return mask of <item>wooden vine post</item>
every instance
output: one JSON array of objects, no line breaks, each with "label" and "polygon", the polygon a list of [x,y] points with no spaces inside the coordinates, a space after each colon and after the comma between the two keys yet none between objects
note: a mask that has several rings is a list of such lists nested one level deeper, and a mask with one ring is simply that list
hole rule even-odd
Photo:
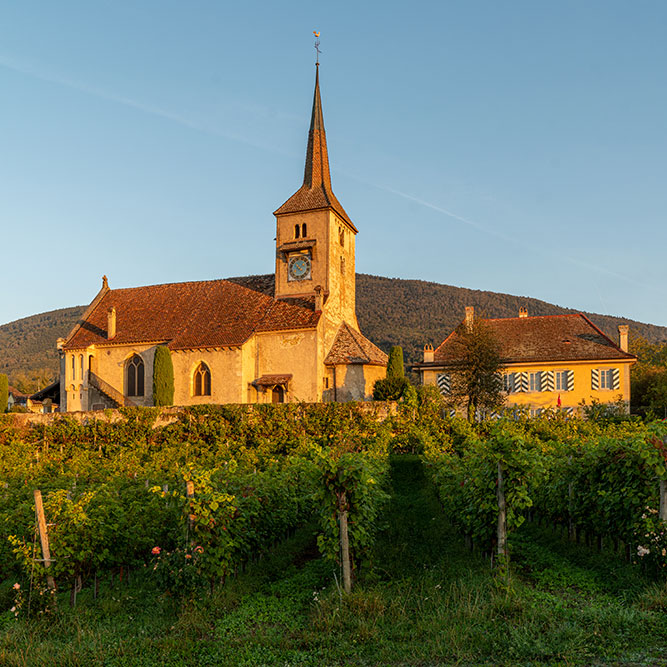
[{"label": "wooden vine post", "polygon": [[34,489],[34,496],[36,516],[37,520],[44,566],[47,571],[47,584],[50,589],[55,591],[56,587],[55,580],[50,573],[51,559],[47,527],[43,505],[41,489]]},{"label": "wooden vine post", "polygon": [[507,555],[507,533],[506,510],[506,504],[502,463],[498,460],[497,471],[497,498],[498,512],[497,535],[497,554],[499,563],[503,563]]},{"label": "wooden vine post", "polygon": [[[188,534],[187,541],[189,547],[191,538],[194,528],[194,522],[195,518],[192,511],[191,503],[188,503]],[[188,499],[194,498],[194,482],[190,480],[186,482],[186,494]]]},{"label": "wooden vine post", "polygon": [[339,494],[338,501],[339,528],[340,534],[340,543],[342,567],[343,590],[348,595],[351,591],[351,569],[349,548],[348,515],[346,503],[346,494],[343,492]]}]

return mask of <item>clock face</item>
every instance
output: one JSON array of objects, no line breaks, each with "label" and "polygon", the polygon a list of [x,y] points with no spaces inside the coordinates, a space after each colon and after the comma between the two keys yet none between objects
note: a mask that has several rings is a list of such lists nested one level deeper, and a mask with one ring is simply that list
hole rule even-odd
[{"label": "clock face", "polygon": [[288,275],[290,280],[300,280],[309,279],[311,276],[311,263],[310,258],[306,255],[297,255],[289,259],[288,268]]}]

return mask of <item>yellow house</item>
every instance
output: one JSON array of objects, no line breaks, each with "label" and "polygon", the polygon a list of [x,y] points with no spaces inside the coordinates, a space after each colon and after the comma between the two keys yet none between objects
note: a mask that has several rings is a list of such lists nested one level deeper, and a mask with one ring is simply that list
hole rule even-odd
[{"label": "yellow house", "polygon": [[164,344],[170,349],[174,370],[174,404],[347,401],[370,399],[374,382],[384,376],[387,356],[360,333],[356,316],[355,291],[355,238],[358,231],[332,191],[317,68],[303,185],[276,212],[276,270],[272,280],[258,277],[178,283],[112,290],[104,276],[102,288],[67,338],[58,340],[60,355],[60,406],[63,411],[89,410],[126,405],[152,406],[153,363],[156,347]]},{"label": "yellow house", "polygon": [[[583,401],[590,405],[595,399],[601,403],[612,403],[622,399],[628,411],[630,400],[630,368],[637,358],[628,352],[628,325],[619,325],[619,344],[612,341],[582,313],[529,317],[526,308],[521,308],[517,318],[486,319],[482,320],[500,343],[503,372],[503,384],[506,395],[505,407],[527,407],[533,416],[548,408],[559,408],[569,413],[575,412]],[[435,350],[429,344],[424,347],[424,361],[416,365],[424,385],[437,385],[442,394],[448,394],[452,375],[460,354],[456,329]],[[463,326],[471,326],[474,316],[474,307],[467,307]]]}]

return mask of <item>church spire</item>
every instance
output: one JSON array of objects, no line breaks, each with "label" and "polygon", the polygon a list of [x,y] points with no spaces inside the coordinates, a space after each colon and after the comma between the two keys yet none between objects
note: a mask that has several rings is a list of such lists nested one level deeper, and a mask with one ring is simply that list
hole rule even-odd
[{"label": "church spire", "polygon": [[314,185],[319,185],[331,191],[331,185],[326,136],[324,125],[320,91],[319,82],[319,63],[316,63],[316,76],[310,127],[308,141],[304,174],[304,186],[312,189]]},{"label": "church spire", "polygon": [[326,136],[324,125],[319,80],[319,61],[316,65],[316,76],[310,127],[307,146],[303,186],[279,208],[273,213],[277,215],[329,208],[333,209],[356,233],[357,230],[349,218],[342,206],[333,193],[331,182]]}]

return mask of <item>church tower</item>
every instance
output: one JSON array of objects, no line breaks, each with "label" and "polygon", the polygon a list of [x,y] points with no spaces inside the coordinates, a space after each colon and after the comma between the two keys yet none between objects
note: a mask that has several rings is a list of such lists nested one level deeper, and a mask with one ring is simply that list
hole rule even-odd
[{"label": "church tower", "polygon": [[302,187],[274,212],[277,224],[276,245],[275,294],[276,299],[315,296],[317,302],[321,301],[328,320],[348,323],[357,329],[355,294],[355,237],[358,231],[332,191],[327,146],[320,93],[319,62],[316,66],[315,88]]}]

